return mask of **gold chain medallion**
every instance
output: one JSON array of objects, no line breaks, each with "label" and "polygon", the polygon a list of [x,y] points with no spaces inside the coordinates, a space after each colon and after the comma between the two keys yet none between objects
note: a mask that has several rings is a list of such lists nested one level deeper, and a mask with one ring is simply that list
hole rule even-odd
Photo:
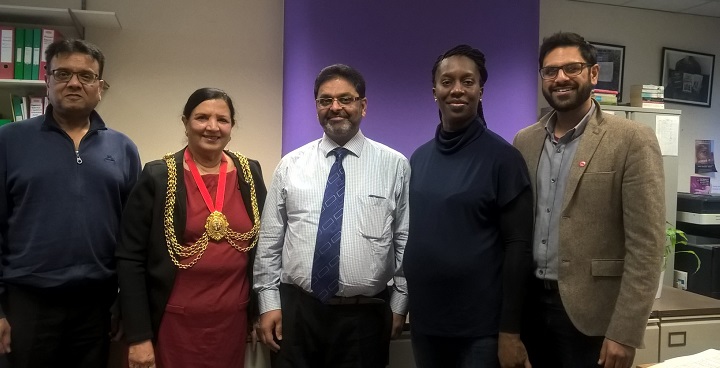
[{"label": "gold chain medallion", "polygon": [[[175,232],[173,217],[176,199],[177,176],[176,161],[173,153],[168,153],[163,158],[167,166],[168,173],[167,188],[164,215],[164,231],[168,250],[172,261],[178,268],[185,269],[190,268],[196,264],[203,255],[207,248],[209,239],[217,242],[225,238],[231,246],[240,252],[247,252],[256,245],[260,224],[260,217],[255,187],[247,158],[236,152],[230,152],[238,159],[245,181],[250,185],[250,199],[253,217],[253,226],[248,232],[238,233],[232,230],[225,215],[218,211],[214,211],[207,218],[203,235],[192,245],[184,246],[178,242]],[[246,241],[253,240],[247,247],[242,247],[234,241]],[[180,258],[189,258],[195,257],[187,263],[181,262]]]},{"label": "gold chain medallion", "polygon": [[228,221],[224,214],[218,211],[213,211],[208,217],[205,226],[206,231],[209,237],[214,240],[217,241],[221,240],[226,234],[229,227]]}]

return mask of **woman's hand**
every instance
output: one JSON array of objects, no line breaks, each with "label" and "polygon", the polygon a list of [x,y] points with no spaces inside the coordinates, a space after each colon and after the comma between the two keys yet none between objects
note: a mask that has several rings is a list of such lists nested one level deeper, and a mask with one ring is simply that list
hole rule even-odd
[{"label": "woman's hand", "polygon": [[146,340],[141,342],[133,344],[129,346],[128,360],[129,364],[129,368],[156,368],[154,350],[151,340]]}]

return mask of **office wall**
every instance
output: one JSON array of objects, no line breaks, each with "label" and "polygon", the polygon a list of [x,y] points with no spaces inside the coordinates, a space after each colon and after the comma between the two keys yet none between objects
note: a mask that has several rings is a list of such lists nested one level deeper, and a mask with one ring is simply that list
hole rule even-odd
[{"label": "office wall", "polygon": [[480,1],[446,0],[439,3],[407,0],[370,2],[327,0],[293,0],[285,2],[284,89],[283,126],[283,154],[321,136],[322,130],[317,120],[313,92],[314,79],[322,67],[336,63],[346,63],[356,68],[365,76],[367,84],[368,111],[361,128],[367,136],[393,147],[408,156],[421,144],[432,138],[439,120],[432,94],[431,70],[437,56],[459,43],[469,43],[486,53],[489,76],[484,91],[483,102],[489,127],[510,141],[518,129],[535,120],[537,75],[535,64],[538,34],[538,0],[522,1]]},{"label": "office wall", "polygon": [[[694,51],[716,55],[715,75],[711,108],[671,103],[666,103],[666,108],[682,110],[681,127],[679,141],[678,191],[689,191],[689,177],[694,173],[694,143],[696,139],[714,139],[716,143],[716,159],[720,140],[720,51],[720,43],[715,35],[720,34],[720,18],[686,15],[564,0],[541,0],[540,5],[540,39],[558,30],[577,32],[589,40],[625,46],[624,101],[629,101],[629,86],[635,84],[660,84],[662,48],[666,47]],[[538,105],[542,107],[548,105],[538,91]]]},{"label": "office wall", "polygon": [[[121,30],[86,29],[86,39],[100,46],[107,58],[104,76],[111,86],[97,109],[110,127],[126,133],[138,145],[143,162],[159,158],[166,153],[178,150],[185,145],[184,129],[181,122],[182,109],[189,95],[199,87],[217,87],[225,90],[234,100],[237,121],[229,148],[261,161],[267,181],[280,157],[282,97],[282,66],[283,0],[216,0],[209,2],[190,0],[161,1],[157,0],[87,0],[87,10],[116,11],[122,26]],[[80,8],[81,0],[3,0],[3,4],[64,8]]]}]

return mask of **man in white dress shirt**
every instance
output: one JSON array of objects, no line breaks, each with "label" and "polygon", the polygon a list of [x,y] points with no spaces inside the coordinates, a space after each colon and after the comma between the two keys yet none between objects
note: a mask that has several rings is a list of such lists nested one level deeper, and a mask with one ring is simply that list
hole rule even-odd
[{"label": "man in white dress shirt", "polygon": [[[254,269],[254,288],[259,294],[260,320],[256,326],[260,340],[273,351],[273,367],[385,367],[388,359],[389,339],[402,333],[407,307],[407,289],[402,270],[402,262],[408,227],[408,188],[411,169],[406,158],[398,152],[365,137],[360,130],[360,123],[366,112],[365,82],[361,74],[349,66],[337,64],[324,68],[316,79],[314,88],[318,119],[324,131],[323,137],[293,151],[283,157],[275,171],[262,216],[260,235]],[[340,204],[331,215],[337,227],[335,232],[326,220],[326,208],[337,204],[336,199]],[[326,267],[321,262],[326,246],[334,255]],[[338,188],[332,189],[337,175],[342,175]],[[322,277],[333,280],[323,285]]]}]

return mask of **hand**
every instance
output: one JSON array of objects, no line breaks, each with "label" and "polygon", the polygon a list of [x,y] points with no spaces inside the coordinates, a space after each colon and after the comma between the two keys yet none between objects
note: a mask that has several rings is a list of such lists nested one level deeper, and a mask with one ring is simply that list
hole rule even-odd
[{"label": "hand", "polygon": [[282,315],[281,310],[273,310],[263,313],[260,317],[259,322],[259,326],[257,329],[257,334],[261,342],[274,352],[278,352],[280,350],[280,346],[275,341],[275,337],[278,341],[282,341]]},{"label": "hand", "polygon": [[609,339],[605,337],[601,350],[598,365],[607,368],[628,368],[632,366],[635,354],[635,348],[630,346],[624,345]]},{"label": "hand", "polygon": [[501,368],[511,368],[515,367],[524,368],[531,368],[531,367],[525,347],[518,334],[515,334],[500,332],[498,338],[498,356]]},{"label": "hand", "polygon": [[395,339],[399,337],[402,333],[404,328],[406,317],[405,315],[395,314],[397,313],[392,313],[392,322],[391,339]]},{"label": "hand", "polygon": [[156,368],[154,350],[151,340],[146,340],[141,342],[129,345],[129,349],[128,358],[129,368]]},{"label": "hand", "polygon": [[11,341],[11,328],[9,323],[5,317],[0,320],[0,354],[4,354],[12,352],[10,347]]}]

